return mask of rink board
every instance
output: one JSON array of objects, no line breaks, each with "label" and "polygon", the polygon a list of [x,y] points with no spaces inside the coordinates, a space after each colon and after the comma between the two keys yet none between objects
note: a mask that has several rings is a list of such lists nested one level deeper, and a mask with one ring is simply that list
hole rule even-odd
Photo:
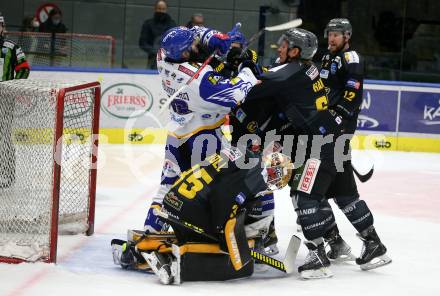
[{"label": "rink board", "polygon": [[[371,149],[428,152],[440,152],[440,84],[366,80],[364,87],[363,100],[358,121],[358,136],[353,142],[353,149]],[[136,144],[160,144],[165,142],[166,132],[163,128],[168,121],[167,112],[161,112],[166,102],[167,95],[163,93],[159,76],[152,71],[117,69],[38,68],[31,72],[32,77],[54,79],[61,76],[65,79],[84,80],[97,80],[101,82],[102,88],[102,98],[100,120],[100,138],[104,143],[117,144],[129,143]],[[377,133],[383,136],[370,136]]]}]

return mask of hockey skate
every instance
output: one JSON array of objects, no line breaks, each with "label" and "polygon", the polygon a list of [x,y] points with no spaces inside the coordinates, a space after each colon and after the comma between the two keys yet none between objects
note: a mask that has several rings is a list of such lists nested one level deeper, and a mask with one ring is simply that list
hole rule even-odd
[{"label": "hockey skate", "polygon": [[298,267],[298,271],[302,279],[315,279],[332,277],[334,275],[329,268],[330,262],[326,255],[325,250],[324,243],[321,243],[318,245],[311,241],[307,241],[305,244],[309,250],[309,252],[305,260],[304,264]]},{"label": "hockey skate", "polygon": [[325,242],[326,241],[330,247],[330,251],[327,252],[327,256],[330,260],[334,260],[336,262],[353,261],[357,258],[351,253],[351,248],[342,238],[339,233],[339,230],[335,226],[328,234],[325,238]]},{"label": "hockey skate", "polygon": [[356,259],[356,264],[358,264],[362,270],[369,270],[377,268],[391,263],[393,261],[386,254],[387,250],[384,244],[380,240],[373,226],[364,231],[360,234],[357,234],[359,238],[363,241],[363,246],[360,257]]}]

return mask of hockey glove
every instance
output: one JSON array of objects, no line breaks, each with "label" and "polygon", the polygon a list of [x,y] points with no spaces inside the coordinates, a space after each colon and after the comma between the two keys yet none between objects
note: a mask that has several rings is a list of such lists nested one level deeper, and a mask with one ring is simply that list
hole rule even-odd
[{"label": "hockey glove", "polygon": [[255,63],[250,60],[246,60],[242,62],[239,67],[239,71],[243,70],[242,69],[247,67],[248,68],[252,71],[256,78],[259,79],[263,73],[263,70],[261,66],[256,63]]},{"label": "hockey glove", "polygon": [[208,40],[208,45],[211,50],[217,50],[220,56],[224,56],[228,51],[231,45],[232,41],[229,35],[228,34],[220,33],[216,33]]}]

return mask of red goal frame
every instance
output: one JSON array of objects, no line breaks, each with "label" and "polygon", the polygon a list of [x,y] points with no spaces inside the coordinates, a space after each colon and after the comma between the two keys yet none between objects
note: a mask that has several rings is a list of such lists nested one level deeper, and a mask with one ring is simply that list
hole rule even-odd
[{"label": "red goal frame", "polygon": [[[53,153],[53,177],[52,204],[51,223],[49,239],[50,243],[49,256],[45,259],[38,262],[56,263],[57,256],[58,234],[59,210],[60,187],[61,171],[61,165],[56,161],[61,159],[62,147],[62,140],[64,124],[63,122],[64,116],[64,104],[66,95],[72,92],[88,89],[94,89],[94,98],[92,127],[91,152],[91,166],[89,170],[89,189],[88,187],[89,197],[88,204],[89,208],[87,221],[89,227],[85,234],[90,237],[94,232],[95,209],[96,197],[96,185],[97,169],[96,165],[98,152],[99,136],[99,122],[100,110],[101,86],[99,82],[92,82],[59,89],[57,97]],[[0,262],[15,264],[27,261],[23,259],[3,257],[0,256]]]}]

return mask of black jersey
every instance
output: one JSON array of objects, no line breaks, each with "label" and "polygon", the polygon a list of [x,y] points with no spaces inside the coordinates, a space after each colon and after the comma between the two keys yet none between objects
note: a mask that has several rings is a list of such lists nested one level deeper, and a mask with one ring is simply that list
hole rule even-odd
[{"label": "black jersey", "polygon": [[[206,158],[203,165],[198,164],[181,174],[179,179],[173,184],[171,189],[165,196],[163,202],[164,208],[170,213],[185,221],[203,228],[209,233],[218,234],[222,231],[225,224],[232,214],[240,208],[246,208],[251,207],[256,200],[257,193],[267,190],[267,186],[262,175],[261,159],[258,154],[252,155],[257,162],[255,166],[249,169],[240,169],[236,164],[237,160],[244,158],[246,156],[241,151],[234,147],[222,149],[219,154],[214,154]],[[181,231],[186,233],[179,238],[183,240],[194,239],[193,235],[188,236],[187,232],[177,227],[176,235]]]},{"label": "black jersey", "polygon": [[333,108],[343,116],[348,118],[352,117],[356,117],[359,112],[362,101],[364,70],[364,63],[363,59],[355,50],[348,49],[334,54],[327,54],[323,56],[321,67],[320,76],[326,88],[328,95],[330,108]]},{"label": "black jersey", "polygon": [[285,130],[288,125],[290,132],[297,134],[316,135],[338,134],[340,130],[340,119],[335,113],[328,110],[328,101],[323,82],[319,76],[319,71],[313,63],[306,63],[292,62],[274,68],[262,76],[262,83],[254,86],[241,106],[235,110],[233,114],[238,127],[234,126],[233,134],[235,138],[244,133],[260,133],[274,129],[278,132]]}]

